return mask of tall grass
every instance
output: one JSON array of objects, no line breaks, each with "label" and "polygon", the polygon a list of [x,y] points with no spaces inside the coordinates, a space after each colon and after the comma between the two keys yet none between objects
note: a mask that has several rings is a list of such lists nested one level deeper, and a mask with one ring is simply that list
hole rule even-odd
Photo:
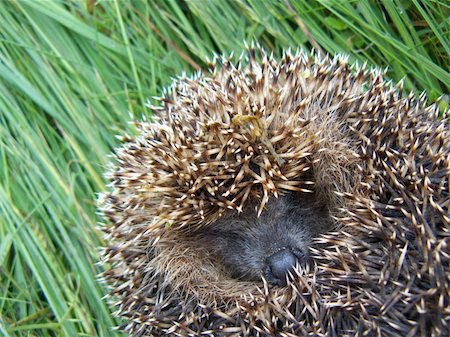
[{"label": "tall grass", "polygon": [[127,122],[146,113],[145,100],[159,94],[175,75],[206,67],[206,58],[215,53],[241,52],[246,41],[256,40],[277,55],[285,48],[315,48],[328,53],[347,53],[352,60],[388,68],[388,75],[395,81],[405,78],[405,88],[417,92],[426,91],[432,100],[449,91],[450,36],[449,5],[444,1],[393,0],[375,1],[220,1],[74,1],[4,1],[0,6],[0,336],[113,336],[121,334],[110,329],[117,323],[104,300],[105,287],[95,279],[101,268],[96,263],[102,238],[95,226],[99,220],[95,208],[96,192],[105,190],[102,174],[112,148],[118,144],[115,135],[134,132]]}]

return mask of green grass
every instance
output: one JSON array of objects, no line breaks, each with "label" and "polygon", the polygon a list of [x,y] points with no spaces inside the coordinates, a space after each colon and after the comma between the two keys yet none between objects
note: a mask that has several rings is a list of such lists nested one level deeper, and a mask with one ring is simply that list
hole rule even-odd
[{"label": "green grass", "polygon": [[218,53],[241,52],[245,41],[257,40],[278,56],[283,48],[315,47],[329,53],[347,53],[352,60],[388,68],[388,76],[396,82],[404,78],[406,89],[419,93],[426,90],[431,100],[450,91],[450,76],[448,66],[450,62],[450,8],[446,1],[290,1],[194,1],[82,1],[4,1],[0,8],[0,336],[120,336],[110,328],[117,323],[102,297],[106,294],[105,287],[95,279],[100,270],[96,264],[102,239],[96,224],[100,220],[95,209],[96,192],[106,189],[102,174],[112,148],[119,144],[114,135],[134,132],[128,122],[149,112],[145,110],[145,100],[158,94],[176,75],[206,67],[206,58]]}]

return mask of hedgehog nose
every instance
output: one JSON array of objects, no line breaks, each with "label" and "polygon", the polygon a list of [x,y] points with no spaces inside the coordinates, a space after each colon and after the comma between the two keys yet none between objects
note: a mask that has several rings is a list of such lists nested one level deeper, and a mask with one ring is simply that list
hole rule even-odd
[{"label": "hedgehog nose", "polygon": [[302,254],[296,254],[289,248],[285,248],[269,256],[266,260],[266,265],[265,276],[268,282],[275,285],[286,285],[286,279],[288,272],[292,271],[297,263],[303,263],[303,258]]}]

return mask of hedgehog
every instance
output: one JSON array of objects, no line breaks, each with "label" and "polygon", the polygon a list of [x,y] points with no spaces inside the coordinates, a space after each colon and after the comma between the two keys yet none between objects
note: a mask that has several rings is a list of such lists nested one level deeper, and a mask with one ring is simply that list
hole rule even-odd
[{"label": "hedgehog", "polygon": [[449,248],[450,164],[448,110],[441,112],[437,104],[428,104],[426,96],[403,93],[402,82],[393,85],[379,68],[349,63],[348,58],[288,50],[278,59],[260,47],[248,47],[239,58],[215,56],[207,72],[178,77],[151,109],[152,119],[136,122],[137,136],[124,136],[106,175],[110,186],[99,198],[99,207],[105,219],[103,227],[107,244],[101,256],[106,270],[101,275],[109,287],[111,300],[123,322],[119,328],[135,336],[448,336],[450,329],[450,257]]}]

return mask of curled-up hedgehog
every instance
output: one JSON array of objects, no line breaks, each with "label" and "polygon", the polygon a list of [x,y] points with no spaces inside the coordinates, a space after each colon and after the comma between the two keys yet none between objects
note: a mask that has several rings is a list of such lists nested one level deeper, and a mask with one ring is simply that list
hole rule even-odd
[{"label": "curled-up hedgehog", "polygon": [[122,329],[134,336],[448,336],[450,320],[450,225],[450,153],[447,111],[440,111],[436,105],[427,105],[425,96],[403,95],[401,84],[393,85],[384,79],[383,72],[348,63],[345,57],[331,57],[286,52],[279,61],[260,49],[249,48],[236,62],[229,58],[215,58],[208,74],[178,78],[152,108],[152,122],[136,122],[139,132],[137,137],[124,139],[107,174],[110,190],[100,196],[99,205],[107,223],[104,227],[107,243],[102,257],[107,269],[102,275],[111,287],[111,296],[123,321]]}]

